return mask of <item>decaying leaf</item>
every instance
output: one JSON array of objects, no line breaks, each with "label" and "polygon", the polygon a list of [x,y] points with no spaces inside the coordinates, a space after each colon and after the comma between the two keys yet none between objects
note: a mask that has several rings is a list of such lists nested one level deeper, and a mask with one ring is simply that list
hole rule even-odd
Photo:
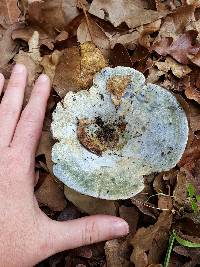
[{"label": "decaying leaf", "polygon": [[[133,252],[131,256],[131,260],[135,265],[136,267],[139,266],[144,266],[144,267],[149,264],[155,264],[160,263],[163,254],[166,250],[168,243],[169,231],[171,227],[172,219],[172,215],[171,217],[170,211],[163,211],[160,215],[157,221],[154,225],[152,225],[147,228],[140,228],[136,233],[131,241],[131,245],[132,244],[134,248]],[[141,265],[140,260],[140,256],[141,257],[145,260],[142,261],[147,265]],[[168,201],[171,201],[170,197]]]},{"label": "decaying leaf", "polygon": [[170,70],[171,70],[174,75],[179,78],[181,78],[188,74],[192,71],[187,65],[183,65],[176,62],[176,61],[169,57],[166,57],[165,61],[163,62],[156,62],[155,64],[158,68],[160,71],[167,72]]},{"label": "decaying leaf", "polygon": [[55,181],[53,177],[49,174],[50,175],[47,175],[44,181],[37,191],[35,193],[38,202],[48,206],[48,207],[54,211],[59,211],[63,210],[66,206],[66,202],[63,191]]},{"label": "decaying leaf", "polygon": [[116,215],[117,213],[117,202],[113,201],[102,200],[100,199],[94,198],[89,196],[83,195],[73,190],[66,186],[65,185],[64,192],[64,193],[67,199],[71,202],[77,207],[79,208],[79,210],[85,213],[92,215],[97,214],[101,214]]},{"label": "decaying leaf", "polygon": [[[102,19],[105,19],[109,21],[116,27],[123,23],[124,21],[128,26],[130,28],[134,28],[141,25],[153,22],[154,21],[165,16],[166,16],[167,12],[159,12],[141,7],[141,3],[139,6],[138,3],[140,1],[124,0],[126,1],[121,0],[117,1],[113,0],[106,1],[98,0],[94,0],[91,5],[89,11],[92,14]],[[115,10],[115,12],[112,11]]]}]

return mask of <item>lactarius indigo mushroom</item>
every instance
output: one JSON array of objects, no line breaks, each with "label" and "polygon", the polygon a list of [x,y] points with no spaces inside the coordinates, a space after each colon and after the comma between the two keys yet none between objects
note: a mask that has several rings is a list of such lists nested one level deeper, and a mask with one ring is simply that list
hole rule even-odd
[{"label": "lactarius indigo mushroom", "polygon": [[52,157],[54,164],[53,170],[56,177],[69,187],[83,194],[108,200],[125,199],[135,195],[144,189],[144,176],[157,172],[166,171],[175,166],[183,154],[188,138],[188,123],[186,114],[174,95],[165,89],[154,84],[145,84],[145,78],[143,74],[131,68],[125,67],[111,68],[107,67],[95,76],[92,87],[88,90],[82,90],[76,93],[68,92],[63,101],[58,104],[53,114],[52,131],[53,137],[57,140],[52,150]]}]

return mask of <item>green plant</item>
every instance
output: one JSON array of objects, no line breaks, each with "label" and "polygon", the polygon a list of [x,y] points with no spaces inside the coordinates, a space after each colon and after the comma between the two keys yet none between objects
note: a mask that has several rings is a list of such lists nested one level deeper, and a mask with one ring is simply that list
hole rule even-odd
[{"label": "green plant", "polygon": [[199,211],[198,204],[199,201],[200,203],[200,195],[197,195],[196,193],[196,189],[192,183],[189,183],[187,190],[188,195],[191,205],[192,209],[195,213]]},{"label": "green plant", "polygon": [[171,235],[169,239],[169,243],[165,259],[163,267],[168,267],[169,265],[171,255],[174,243],[176,241],[181,245],[185,247],[194,248],[200,248],[200,244],[198,243],[196,243],[186,240],[183,239],[176,234],[175,230],[173,230]]}]

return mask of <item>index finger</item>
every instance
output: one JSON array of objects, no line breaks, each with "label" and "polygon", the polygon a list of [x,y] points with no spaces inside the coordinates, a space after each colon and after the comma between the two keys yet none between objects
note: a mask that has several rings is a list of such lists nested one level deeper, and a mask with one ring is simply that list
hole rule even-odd
[{"label": "index finger", "polygon": [[34,87],[29,101],[23,112],[16,128],[16,129],[11,146],[15,146],[19,147],[24,150],[28,153],[35,154],[37,147],[41,134],[44,119],[46,110],[47,103],[50,93],[50,81],[47,75],[42,74],[36,82]]}]

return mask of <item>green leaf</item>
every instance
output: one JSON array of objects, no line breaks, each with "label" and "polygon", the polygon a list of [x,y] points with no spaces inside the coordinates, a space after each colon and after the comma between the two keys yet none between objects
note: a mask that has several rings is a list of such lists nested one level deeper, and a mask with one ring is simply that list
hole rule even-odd
[{"label": "green leaf", "polygon": [[174,234],[175,232],[173,231],[169,239],[169,243],[167,251],[165,258],[163,267],[168,267],[169,264],[172,251],[174,242],[175,240],[175,234]]},{"label": "green leaf", "polygon": [[189,197],[192,198],[195,196],[196,192],[196,190],[193,184],[189,183],[187,190],[188,192]]},{"label": "green leaf", "polygon": [[186,240],[183,239],[176,234],[174,230],[174,232],[175,238],[178,243],[183,246],[191,248],[200,248],[200,243],[197,243]]},{"label": "green leaf", "polygon": [[191,203],[192,208],[195,213],[198,211],[198,206],[196,200],[192,200]]},{"label": "green leaf", "polygon": [[196,199],[199,203],[200,201],[200,195],[196,195]]},{"label": "green leaf", "polygon": [[171,255],[173,247],[174,242],[176,241],[181,245],[185,247],[194,248],[200,248],[200,243],[197,243],[193,242],[183,239],[176,234],[175,230],[174,229],[169,239],[169,243],[163,267],[168,267],[169,265]]}]

